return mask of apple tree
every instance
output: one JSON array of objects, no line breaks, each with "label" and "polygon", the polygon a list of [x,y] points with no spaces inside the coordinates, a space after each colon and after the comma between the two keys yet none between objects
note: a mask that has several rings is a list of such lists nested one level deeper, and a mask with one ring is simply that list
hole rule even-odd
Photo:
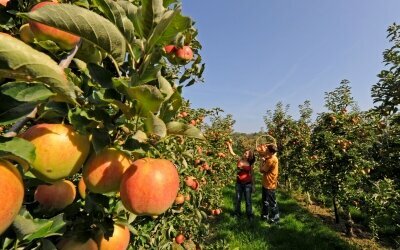
[{"label": "apple tree", "polygon": [[[205,160],[211,168],[224,168],[223,154],[215,154],[215,149],[206,143],[202,130],[205,111],[189,114],[190,121],[184,119],[187,107],[182,96],[182,89],[202,80],[203,66],[199,52],[202,46],[197,40],[197,30],[192,19],[182,14],[180,2],[173,0],[112,1],[108,0],[47,2],[10,0],[0,7],[0,143],[1,171],[14,172],[16,183],[23,183],[24,191],[22,206],[16,201],[15,213],[0,236],[0,243],[5,250],[11,247],[34,249],[58,247],[64,249],[79,245],[88,249],[112,242],[127,242],[132,249],[143,248],[169,248],[180,234],[185,236],[187,246],[200,245],[208,225],[204,223],[208,210],[219,206],[210,202],[220,189],[206,188],[206,183],[218,180],[211,170],[204,171],[194,165],[195,158],[200,154],[198,145],[203,143],[210,154]],[[147,175],[143,168],[155,174],[160,165],[178,173],[178,183],[161,169],[158,183],[153,178],[156,174]],[[41,200],[38,189],[54,194],[51,207]],[[227,125],[222,131],[214,131],[223,141],[231,131]],[[104,191],[98,184],[111,182],[116,189]],[[72,197],[72,203],[65,205],[56,198]],[[146,204],[156,203],[155,207],[136,208],[142,201]],[[61,168],[63,175],[55,176],[48,174],[57,172],[53,165]],[[78,187],[79,197],[75,189],[60,183],[66,181]],[[145,194],[138,201],[130,203],[136,196]],[[78,158],[64,168],[65,161]],[[167,181],[172,181],[174,188],[168,188]],[[216,142],[222,151],[223,142]],[[197,177],[190,184],[190,175]],[[131,181],[143,178],[150,178],[145,181]],[[160,203],[167,205],[163,208],[157,207]],[[116,163],[111,166],[107,165],[109,161]],[[19,184],[12,186],[16,191]]]},{"label": "apple tree", "polygon": [[347,233],[352,236],[352,220],[348,208],[357,197],[363,185],[365,176],[361,174],[365,169],[369,169],[374,167],[374,161],[368,153],[371,148],[373,137],[369,134],[369,130],[364,126],[362,113],[359,112],[351,95],[351,88],[348,80],[343,80],[338,88],[331,92],[325,94],[326,105],[329,111],[319,114],[311,136],[312,147],[311,149],[315,154],[316,159],[311,170],[316,172],[318,177],[315,187],[321,190],[322,194],[332,199],[332,203],[334,208],[336,222],[339,223],[339,215],[338,208],[343,207],[347,220]]},{"label": "apple tree", "polygon": [[400,206],[398,201],[399,185],[399,166],[398,162],[400,149],[400,131],[399,127],[400,121],[400,116],[398,111],[399,105],[399,35],[398,31],[400,26],[395,23],[388,27],[388,38],[392,45],[390,48],[385,50],[383,54],[383,61],[386,67],[378,75],[380,81],[372,86],[372,97],[376,106],[373,111],[375,115],[371,123],[377,135],[372,154],[377,165],[370,173],[371,179],[371,183],[369,191],[370,195],[366,197],[367,203],[367,212],[371,219],[370,226],[373,230],[375,236],[384,235],[399,235],[399,226],[394,222],[400,219],[398,211]]}]

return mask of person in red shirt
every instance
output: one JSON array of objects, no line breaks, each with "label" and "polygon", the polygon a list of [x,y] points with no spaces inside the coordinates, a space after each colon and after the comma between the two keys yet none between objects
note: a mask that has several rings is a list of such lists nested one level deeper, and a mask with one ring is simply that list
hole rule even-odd
[{"label": "person in red shirt", "polygon": [[260,171],[263,175],[262,186],[262,209],[261,218],[267,220],[271,221],[273,223],[277,223],[280,217],[279,212],[278,205],[276,201],[275,192],[277,187],[278,181],[278,174],[279,164],[278,159],[276,155],[277,150],[277,146],[274,144],[262,144],[257,148],[257,152],[258,152],[261,158]]},{"label": "person in red shirt", "polygon": [[[235,205],[235,215],[239,217],[241,216],[241,201],[243,197],[245,198],[246,208],[246,214],[248,219],[252,220],[254,216],[253,215],[251,195],[255,190],[254,185],[254,178],[253,165],[255,161],[255,157],[253,151],[249,150],[246,150],[243,155],[243,156],[238,159],[237,166],[236,186]],[[228,147],[229,151],[232,155],[237,156],[233,151],[231,143],[227,142]]]}]

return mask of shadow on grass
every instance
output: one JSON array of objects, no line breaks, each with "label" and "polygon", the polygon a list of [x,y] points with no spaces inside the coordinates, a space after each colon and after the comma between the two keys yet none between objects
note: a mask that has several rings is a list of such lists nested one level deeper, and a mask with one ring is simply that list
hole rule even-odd
[{"label": "shadow on grass", "polygon": [[[344,241],[331,229],[323,224],[319,219],[312,216],[308,211],[303,208],[293,199],[288,194],[278,190],[277,196],[281,217],[280,223],[271,225],[260,219],[261,203],[261,187],[257,186],[257,190],[253,197],[253,209],[255,216],[254,221],[248,221],[245,216],[238,219],[232,215],[233,210],[234,186],[229,186],[224,191],[224,202],[223,213],[212,222],[211,234],[206,249],[222,249],[221,245],[225,244],[225,249],[311,249],[357,249]],[[244,211],[244,204],[242,204],[242,211]]]}]

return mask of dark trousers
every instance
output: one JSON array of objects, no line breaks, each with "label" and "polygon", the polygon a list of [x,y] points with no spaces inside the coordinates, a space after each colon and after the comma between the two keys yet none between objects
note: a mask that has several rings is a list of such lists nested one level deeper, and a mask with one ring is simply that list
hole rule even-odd
[{"label": "dark trousers", "polygon": [[237,215],[241,214],[241,201],[243,197],[245,198],[246,208],[246,213],[249,218],[253,215],[252,206],[251,193],[252,195],[252,183],[241,183],[237,182],[236,184],[236,188],[235,207],[235,212]]},{"label": "dark trousers", "polygon": [[267,189],[263,187],[262,188],[262,216],[269,219],[276,221],[280,220],[279,219],[279,211],[275,195],[275,189]]}]

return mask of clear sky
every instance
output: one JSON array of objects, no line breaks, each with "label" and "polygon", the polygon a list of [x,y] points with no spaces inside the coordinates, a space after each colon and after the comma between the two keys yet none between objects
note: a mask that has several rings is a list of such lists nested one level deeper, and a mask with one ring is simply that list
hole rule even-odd
[{"label": "clear sky", "polygon": [[268,109],[273,110],[278,100],[290,105],[290,113],[294,118],[298,118],[298,105],[309,99],[315,114],[324,111],[324,93],[335,89],[343,78],[351,82],[353,96],[363,111],[373,106],[370,92],[372,85],[378,81],[377,74],[384,68],[382,52],[390,46],[387,37],[387,27],[394,22],[400,23],[400,0],[214,0],[183,0],[183,14],[193,18],[199,31],[199,39],[203,46],[201,54],[206,65],[204,76],[205,82],[184,89],[183,96],[190,101],[194,108],[209,108],[220,107],[228,114],[232,114],[236,122],[234,129],[238,132],[257,132],[264,126],[263,117]]}]

